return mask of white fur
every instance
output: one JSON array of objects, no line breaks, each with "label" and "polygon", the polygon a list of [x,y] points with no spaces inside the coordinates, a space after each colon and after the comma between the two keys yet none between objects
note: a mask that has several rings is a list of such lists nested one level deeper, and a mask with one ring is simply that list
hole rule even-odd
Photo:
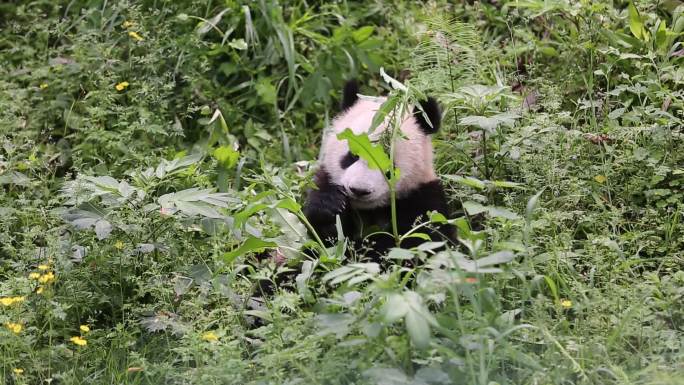
[{"label": "white fur", "polygon": [[[319,160],[329,175],[332,183],[337,184],[345,188],[352,199],[351,204],[357,208],[371,208],[387,205],[389,201],[389,188],[381,171],[369,169],[365,161],[360,159],[346,169],[342,169],[340,164],[341,160],[349,151],[347,140],[337,140],[337,134],[349,127],[356,135],[368,131],[375,114],[385,99],[379,98],[372,100],[361,98],[353,106],[334,119],[332,126],[324,134],[321,153]],[[399,137],[395,145],[395,164],[400,170],[400,178],[397,185],[397,196],[401,198],[423,183],[434,181],[437,177],[434,171],[431,138],[422,131],[413,117],[407,114],[400,127],[405,139]],[[361,199],[355,199],[349,191],[351,187],[370,191],[370,194]],[[374,130],[370,139],[378,138],[387,128],[387,120]]]}]

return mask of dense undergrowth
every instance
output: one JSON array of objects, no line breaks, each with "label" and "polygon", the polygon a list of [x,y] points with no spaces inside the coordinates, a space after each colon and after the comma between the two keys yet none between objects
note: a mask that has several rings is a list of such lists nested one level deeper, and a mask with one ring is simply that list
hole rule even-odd
[{"label": "dense undergrowth", "polygon": [[[261,1],[170,2],[46,1],[2,3],[0,11],[0,376],[5,384],[684,384],[684,114],[684,8],[681,1],[539,1],[426,2],[392,1],[310,3]],[[393,250],[383,268],[358,256],[346,257],[342,245],[314,260],[299,253],[312,244],[298,204],[310,182],[322,130],[334,113],[344,79],[361,78],[366,95],[391,91],[380,68],[409,86],[409,94],[429,93],[439,99],[445,110],[443,130],[435,139],[437,169],[448,192],[461,244],[450,252],[432,253],[433,243],[416,250]],[[418,262],[414,268],[400,268],[406,257]]]}]

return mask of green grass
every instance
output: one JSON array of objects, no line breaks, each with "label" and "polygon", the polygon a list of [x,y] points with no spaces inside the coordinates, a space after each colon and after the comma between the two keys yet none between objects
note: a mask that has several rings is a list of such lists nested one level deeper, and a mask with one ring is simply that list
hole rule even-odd
[{"label": "green grass", "polygon": [[[597,384],[684,384],[684,85],[683,58],[684,6],[681,1],[528,1],[327,3],[258,1],[16,2],[0,5],[0,379],[7,384]],[[348,77],[360,78],[364,94],[390,93],[400,103],[423,92],[438,97],[444,108],[443,129],[435,139],[436,167],[447,190],[461,245],[437,255],[429,249],[393,252],[382,269],[358,255],[347,259],[341,246],[314,260],[300,251],[318,243],[309,238],[299,204],[310,183],[322,131],[335,114],[340,87]],[[384,82],[380,69],[411,87],[407,96]],[[287,256],[289,263],[280,267],[264,256]],[[401,268],[401,257],[417,260],[414,268]],[[267,279],[276,283],[274,293],[261,292]]]}]

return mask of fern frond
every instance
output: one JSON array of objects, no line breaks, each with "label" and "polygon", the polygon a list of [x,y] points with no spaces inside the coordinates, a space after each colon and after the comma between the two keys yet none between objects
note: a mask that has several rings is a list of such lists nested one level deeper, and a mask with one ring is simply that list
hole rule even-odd
[{"label": "fern frond", "polygon": [[451,93],[474,77],[479,64],[480,40],[475,28],[468,24],[440,16],[433,16],[426,20],[428,30],[423,39],[412,52],[410,67],[413,76],[408,83],[411,88],[436,94]]}]

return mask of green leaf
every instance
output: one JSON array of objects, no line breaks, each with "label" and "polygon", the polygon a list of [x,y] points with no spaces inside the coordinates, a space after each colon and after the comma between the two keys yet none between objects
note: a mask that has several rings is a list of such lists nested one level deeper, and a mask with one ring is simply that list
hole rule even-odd
[{"label": "green leaf", "polygon": [[213,157],[218,161],[219,165],[227,169],[232,169],[236,165],[239,158],[240,152],[235,150],[229,146],[221,146],[213,151]]},{"label": "green leaf", "polygon": [[656,48],[661,52],[666,52],[668,48],[667,46],[668,41],[666,21],[664,20],[659,20],[658,27],[656,32],[655,39]]},{"label": "green leaf", "polygon": [[245,40],[241,38],[237,39],[234,39],[230,42],[227,44],[231,47],[237,50],[244,50],[248,48],[248,46]]},{"label": "green leaf", "polygon": [[463,185],[480,190],[484,190],[486,187],[486,183],[476,178],[470,177],[465,177],[450,175],[445,175],[444,178],[448,180],[451,180]]},{"label": "green leaf", "polygon": [[644,26],[643,20],[633,2],[630,2],[628,6],[629,20],[629,24],[630,30],[635,37],[643,41],[649,41],[650,37],[647,31]]},{"label": "green leaf", "polygon": [[232,263],[238,256],[244,255],[250,252],[264,250],[262,249],[277,247],[277,244],[273,242],[263,240],[259,238],[250,237],[239,247],[236,249],[223,255],[223,259],[228,263]]},{"label": "green leaf", "polygon": [[386,173],[392,165],[390,159],[383,149],[381,145],[374,145],[371,143],[367,133],[363,133],[359,135],[355,135],[351,129],[347,128],[341,133],[337,135],[337,138],[341,140],[347,140],[351,152],[356,155],[365,160],[370,168],[379,170]]},{"label": "green leaf", "polygon": [[539,199],[541,195],[544,191],[544,187],[543,189],[539,191],[539,192],[529,199],[527,203],[525,217],[527,222],[530,223],[532,218],[532,215],[535,209],[537,208]]},{"label": "green leaf", "polygon": [[352,37],[355,42],[358,43],[364,41],[370,37],[374,31],[374,26],[365,26],[358,29],[352,33]]},{"label": "green leaf", "polygon": [[392,294],[389,295],[385,304],[382,312],[384,321],[391,324],[397,321],[405,316],[409,310],[409,306],[402,294]]},{"label": "green leaf", "polygon": [[264,103],[271,105],[276,103],[277,97],[277,91],[275,87],[271,82],[271,79],[267,78],[261,78],[257,83],[255,87],[257,93]]},{"label": "green leaf", "polygon": [[395,96],[391,97],[384,102],[376,112],[372,120],[371,125],[369,129],[369,133],[372,133],[385,119],[388,114],[393,111],[399,102],[399,97],[395,95]]},{"label": "green leaf", "polygon": [[473,216],[487,211],[487,207],[476,202],[471,201],[467,201],[463,203],[463,207],[469,215]]}]

